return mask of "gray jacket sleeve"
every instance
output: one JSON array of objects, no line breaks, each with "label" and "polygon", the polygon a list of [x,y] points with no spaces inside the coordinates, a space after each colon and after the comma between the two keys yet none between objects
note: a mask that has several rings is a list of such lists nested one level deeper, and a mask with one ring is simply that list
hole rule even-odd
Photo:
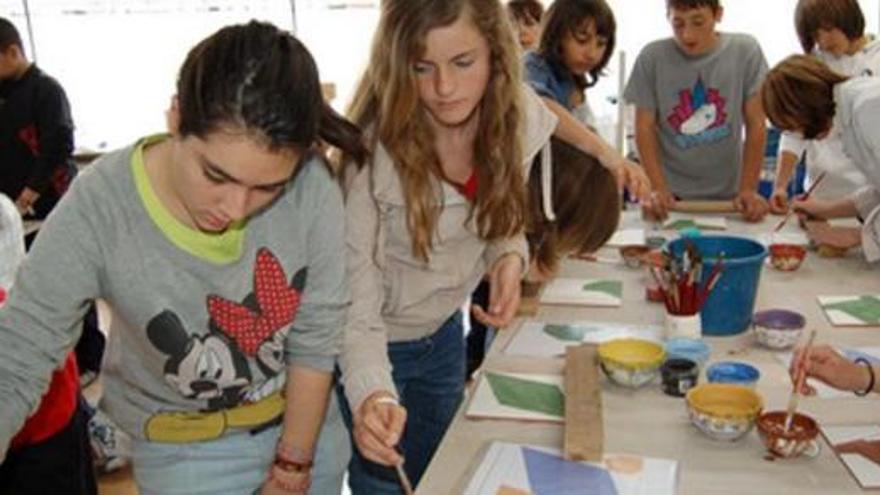
[{"label": "gray jacket sleeve", "polygon": [[314,160],[308,165],[317,169],[310,171],[304,193],[312,200],[303,202],[300,207],[310,208],[315,214],[308,230],[308,272],[302,303],[287,339],[287,359],[289,364],[306,366],[321,371],[332,372],[341,349],[346,308],[349,302],[345,271],[344,226],[345,219],[341,189],[323,168],[324,164]]},{"label": "gray jacket sleeve", "polygon": [[0,457],[4,456],[9,443],[28,417],[38,406],[48,387],[52,372],[60,366],[79,338],[81,331],[81,321],[90,301],[99,296],[103,259],[99,242],[101,237],[93,221],[101,213],[94,204],[98,197],[76,184],[45,222],[30,252],[18,272],[15,285],[6,304],[0,311],[0,397],[4,398],[0,417]]},{"label": "gray jacket sleeve", "polygon": [[347,189],[346,204],[346,237],[347,269],[351,286],[352,303],[349,310],[341,359],[342,377],[347,397],[352,410],[356,411],[368,396],[377,391],[384,391],[396,396],[396,389],[392,380],[390,363],[387,353],[388,332],[381,315],[384,294],[381,270],[375,257],[377,247],[381,241],[379,234],[379,212],[370,188],[371,167],[363,167],[353,178]]}]

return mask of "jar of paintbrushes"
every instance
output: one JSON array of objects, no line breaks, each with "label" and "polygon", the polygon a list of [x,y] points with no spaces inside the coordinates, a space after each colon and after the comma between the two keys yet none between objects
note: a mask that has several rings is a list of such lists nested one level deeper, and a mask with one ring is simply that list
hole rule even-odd
[{"label": "jar of paintbrushes", "polygon": [[702,336],[700,310],[721,276],[723,269],[723,256],[712,266],[710,275],[704,280],[703,275],[704,264],[701,254],[694,244],[686,241],[685,248],[679,257],[667,252],[663,252],[663,263],[649,268],[650,272],[662,295],[666,310],[665,331],[667,338],[683,337],[697,339]]}]

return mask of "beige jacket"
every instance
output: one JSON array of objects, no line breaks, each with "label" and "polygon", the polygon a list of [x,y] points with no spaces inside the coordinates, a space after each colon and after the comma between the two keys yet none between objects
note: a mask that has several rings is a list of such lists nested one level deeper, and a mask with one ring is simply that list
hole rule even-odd
[{"label": "beige jacket", "polygon": [[[445,205],[439,219],[429,260],[425,262],[413,257],[411,239],[406,223],[406,208],[399,176],[387,151],[380,145],[374,153],[372,165],[356,173],[347,184],[346,215],[347,261],[352,303],[348,314],[341,363],[346,394],[353,409],[357,410],[363,399],[380,390],[396,394],[387,353],[387,342],[411,341],[431,335],[465,302],[489,268],[503,255],[517,252],[527,263],[528,255],[524,235],[489,243],[479,238],[472,222],[464,229],[470,206],[468,202],[455,188],[444,182],[441,186]],[[548,143],[558,120],[528,88],[524,97],[524,157],[526,170],[536,154]]]}]

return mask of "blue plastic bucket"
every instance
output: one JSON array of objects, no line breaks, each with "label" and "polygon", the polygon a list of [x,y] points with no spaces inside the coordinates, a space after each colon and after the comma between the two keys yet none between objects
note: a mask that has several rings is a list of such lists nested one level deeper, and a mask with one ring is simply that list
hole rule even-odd
[{"label": "blue plastic bucket", "polygon": [[[729,236],[703,236],[687,240],[695,245],[703,257],[704,265],[701,284],[706,283],[721,253],[724,254],[721,276],[705,303],[701,312],[702,330],[705,335],[721,336],[738,334],[744,331],[750,326],[763,263],[768,254],[767,249],[761,244],[751,239]],[[683,239],[676,239],[668,244],[666,249],[677,257],[681,257],[685,244]]]}]

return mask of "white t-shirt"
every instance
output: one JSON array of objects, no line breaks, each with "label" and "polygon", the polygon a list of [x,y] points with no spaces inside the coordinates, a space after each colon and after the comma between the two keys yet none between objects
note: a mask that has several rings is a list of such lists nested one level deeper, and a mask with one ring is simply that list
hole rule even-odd
[{"label": "white t-shirt", "polygon": [[[866,179],[861,172],[843,152],[843,148],[839,138],[839,130],[832,128],[830,135],[822,140],[806,140],[794,133],[784,133],[781,138],[779,153],[786,151],[801,157],[806,152],[807,176],[809,184],[823,172],[827,175],[813,193],[814,197],[828,199],[843,197],[852,193],[864,185]],[[837,57],[817,49],[812,54],[825,63],[833,70],[843,75],[852,77],[880,75],[880,40],[872,38],[857,54]]]}]

